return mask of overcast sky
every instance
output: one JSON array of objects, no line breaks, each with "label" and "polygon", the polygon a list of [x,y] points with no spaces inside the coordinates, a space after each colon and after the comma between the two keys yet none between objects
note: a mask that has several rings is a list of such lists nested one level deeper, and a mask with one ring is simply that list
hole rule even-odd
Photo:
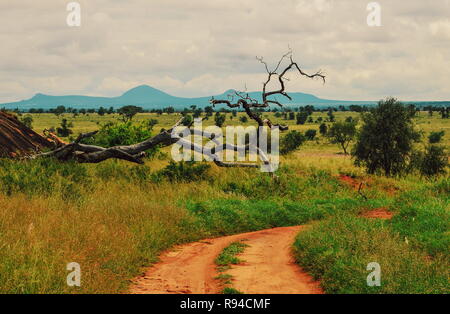
[{"label": "overcast sky", "polygon": [[39,92],[52,95],[81,94],[96,96],[118,96],[128,89],[144,83],[178,96],[194,97],[221,93],[230,88],[238,89],[259,90],[264,79],[264,69],[254,56],[263,56],[267,62],[275,62],[290,46],[294,52],[295,59],[304,70],[312,72],[321,69],[327,74],[327,84],[298,77],[293,73],[289,75],[288,90],[311,93],[323,98],[349,100],[376,100],[389,96],[395,96],[403,100],[450,100],[450,0],[380,0],[382,27],[368,27],[367,22],[367,4],[371,1],[359,0],[96,0],[78,0],[81,7],[81,27],[69,27],[66,22],[68,0],[0,0],[0,103],[28,98]]}]

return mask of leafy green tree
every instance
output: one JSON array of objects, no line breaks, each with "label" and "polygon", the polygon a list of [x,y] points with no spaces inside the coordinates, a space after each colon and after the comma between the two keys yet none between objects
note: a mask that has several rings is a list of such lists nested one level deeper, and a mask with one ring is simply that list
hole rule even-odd
[{"label": "leafy green tree", "polygon": [[26,126],[31,129],[32,129],[33,117],[30,115],[26,115],[19,120]]},{"label": "leafy green tree", "polygon": [[363,124],[358,136],[357,140],[353,153],[356,165],[365,167],[370,174],[382,170],[386,176],[398,175],[406,169],[413,151],[413,142],[420,140],[420,134],[414,128],[411,113],[403,104],[394,98],[387,98],[386,100],[380,101],[378,105],[367,113],[362,115]]},{"label": "leafy green tree", "polygon": [[323,136],[325,136],[326,135],[328,130],[328,126],[324,123],[322,123],[319,127],[319,133]]},{"label": "leafy green tree", "polygon": [[193,117],[190,115],[188,114],[184,116],[182,123],[185,126],[190,126],[193,122]]},{"label": "leafy green tree", "polygon": [[333,122],[335,121],[335,117],[333,111],[333,110],[334,109],[330,108],[327,113],[329,122]]},{"label": "leafy green tree", "polygon": [[217,113],[219,114],[216,114],[215,119],[215,125],[219,127],[222,127],[225,122],[226,118],[226,116],[224,113],[223,115],[218,112]]},{"label": "leafy green tree", "polygon": [[107,111],[104,107],[100,107],[98,110],[98,115],[101,116],[105,115],[107,112]]},{"label": "leafy green tree", "polygon": [[300,125],[304,125],[306,122],[308,118],[308,113],[306,111],[302,111],[297,114],[297,124]]},{"label": "leafy green tree", "polygon": [[140,107],[135,106],[131,105],[127,105],[129,106],[120,107],[122,108],[118,109],[118,113],[121,115],[122,119],[124,122],[131,121],[134,116],[138,113],[143,111],[144,110]]},{"label": "leafy green tree", "polygon": [[352,122],[335,122],[330,128],[327,133],[327,135],[330,139],[331,143],[340,145],[343,150],[345,155],[348,155],[347,149],[350,143],[355,139],[356,133],[356,124]]},{"label": "leafy green tree", "polygon": [[198,118],[202,116],[201,115],[203,111],[201,108],[198,108],[194,110],[193,115],[194,118]]},{"label": "leafy green tree", "polygon": [[65,106],[57,106],[57,108],[53,110],[53,113],[58,116],[59,116],[64,113],[66,112],[66,110]]},{"label": "leafy green tree", "polygon": [[73,132],[70,128],[74,127],[73,126],[73,123],[67,121],[67,119],[62,119],[61,126],[56,129],[57,135],[61,137],[67,137],[73,133]]},{"label": "leafy green tree", "polygon": [[204,110],[206,114],[207,117],[212,116],[214,111],[214,110],[212,106],[206,106]]},{"label": "leafy green tree", "polygon": [[170,106],[165,108],[162,110],[168,114],[171,114],[175,112],[175,111],[174,107]]}]

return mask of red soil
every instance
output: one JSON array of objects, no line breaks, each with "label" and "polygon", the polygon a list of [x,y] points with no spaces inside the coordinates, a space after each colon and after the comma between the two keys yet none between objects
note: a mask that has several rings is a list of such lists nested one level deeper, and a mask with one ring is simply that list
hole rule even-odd
[{"label": "red soil", "polygon": [[378,208],[361,214],[361,218],[362,217],[373,219],[385,219],[387,220],[392,219],[393,215],[394,214],[390,212],[386,209],[388,208]]},{"label": "red soil", "polygon": [[318,284],[296,264],[292,255],[292,247],[295,237],[302,227],[287,227],[259,231],[206,240],[179,246],[163,254],[160,258],[160,262],[147,269],[144,275],[134,280],[130,292],[136,294],[166,294],[173,293],[186,294],[193,293],[197,294],[218,293],[222,288],[219,281],[215,278],[217,274],[215,259],[221,252],[227,246],[232,242],[243,240],[249,245],[240,256],[246,262],[242,265],[237,265],[227,272],[233,275],[233,286],[244,293],[309,294],[323,293]]},{"label": "red soil", "polygon": [[342,182],[347,184],[355,189],[358,189],[360,184],[357,180],[349,176],[343,175],[339,175],[339,180]]}]

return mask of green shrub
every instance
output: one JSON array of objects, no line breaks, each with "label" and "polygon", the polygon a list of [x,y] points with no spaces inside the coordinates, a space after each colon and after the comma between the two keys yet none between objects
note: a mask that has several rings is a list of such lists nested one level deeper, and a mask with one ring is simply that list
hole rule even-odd
[{"label": "green shrub", "polygon": [[429,143],[432,144],[440,143],[442,140],[445,134],[445,131],[441,131],[439,132],[431,132],[428,138]]},{"label": "green shrub", "polygon": [[301,133],[297,131],[293,130],[295,131],[291,131],[284,136],[281,141],[280,146],[280,153],[284,155],[294,151],[300,147],[305,141],[306,140],[305,136]]},{"label": "green shrub", "polygon": [[314,140],[317,134],[317,131],[313,129],[310,129],[306,131],[305,134],[306,139],[311,141]]},{"label": "green shrub", "polygon": [[428,177],[432,177],[440,175],[445,175],[447,172],[446,168],[448,167],[448,155],[447,155],[444,147],[436,145],[428,145],[426,148],[425,153],[419,157],[418,165],[420,173],[424,176]]},{"label": "green shrub", "polygon": [[177,163],[171,160],[168,166],[161,170],[157,172],[153,175],[153,182],[159,182],[165,178],[171,182],[192,182],[204,180],[208,179],[207,172],[211,166],[206,163],[199,163],[192,161],[182,161]]},{"label": "green shrub", "polygon": [[[83,140],[83,143],[105,147],[110,147],[124,145],[132,145],[143,141],[151,137],[153,128],[155,124],[156,120],[152,119],[151,120],[143,121],[139,123],[132,123],[132,121],[116,123],[110,122],[103,125],[95,136],[91,138]],[[153,157],[159,150],[156,146],[150,150],[147,151],[148,156]]]}]

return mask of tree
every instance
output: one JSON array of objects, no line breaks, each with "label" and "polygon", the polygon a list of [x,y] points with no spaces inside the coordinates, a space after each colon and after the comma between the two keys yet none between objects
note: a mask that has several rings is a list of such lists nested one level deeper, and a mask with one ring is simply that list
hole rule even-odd
[{"label": "tree", "polygon": [[19,120],[26,126],[31,129],[32,129],[33,118],[30,114],[26,115]]},{"label": "tree", "polygon": [[217,113],[215,117],[215,125],[219,127],[222,127],[226,119],[226,115],[224,113],[223,115],[218,112]]},{"label": "tree", "polygon": [[186,126],[190,126],[193,122],[193,118],[190,114],[186,114],[184,117],[183,121],[182,122],[183,125]]},{"label": "tree", "polygon": [[67,119],[62,119],[61,126],[62,127],[58,127],[56,131],[57,131],[57,135],[61,137],[67,137],[74,132],[69,128],[73,127],[73,125],[72,123],[67,121]]},{"label": "tree", "polygon": [[248,120],[247,116],[242,116],[239,118],[240,122],[245,123],[249,122],[248,121]]},{"label": "tree", "polygon": [[333,109],[331,108],[330,107],[327,113],[329,122],[333,122],[335,121],[335,117],[333,113]]},{"label": "tree", "polygon": [[297,124],[300,125],[304,125],[306,122],[308,118],[308,113],[306,111],[302,111],[297,114]]},{"label": "tree", "polygon": [[53,110],[53,113],[58,116],[66,112],[66,110],[65,106],[57,106],[57,108]]},{"label": "tree", "polygon": [[212,106],[206,106],[204,110],[206,114],[207,117],[212,116],[214,111],[214,110]]},{"label": "tree", "polygon": [[325,136],[326,135],[328,130],[328,126],[324,123],[322,123],[319,127],[319,133],[323,136]]},{"label": "tree", "polygon": [[98,110],[98,115],[101,116],[105,115],[107,112],[107,111],[104,107],[100,107]]},{"label": "tree", "polygon": [[390,176],[399,174],[407,168],[409,160],[413,151],[413,143],[419,140],[420,134],[414,128],[410,111],[400,102],[394,98],[387,98],[386,100],[380,101],[378,105],[367,113],[362,115],[363,124],[358,136],[357,140],[353,153],[356,165],[365,167],[370,174],[374,173],[382,170],[386,176]]},{"label": "tree", "polygon": [[193,115],[194,118],[198,118],[201,117],[202,111],[202,109],[200,108],[198,108],[194,110]]},{"label": "tree", "polygon": [[171,114],[175,112],[175,110],[173,106],[170,106],[165,108],[162,110],[168,114]]},{"label": "tree", "polygon": [[352,122],[337,122],[332,125],[328,131],[327,135],[333,144],[339,144],[343,150],[345,155],[348,155],[347,149],[350,143],[355,139],[356,133],[356,124]]},{"label": "tree", "polygon": [[143,111],[144,110],[140,107],[135,106],[131,105],[127,105],[129,106],[120,107],[122,108],[118,109],[118,113],[121,115],[122,119],[124,122],[131,121],[134,116],[138,113]]}]

